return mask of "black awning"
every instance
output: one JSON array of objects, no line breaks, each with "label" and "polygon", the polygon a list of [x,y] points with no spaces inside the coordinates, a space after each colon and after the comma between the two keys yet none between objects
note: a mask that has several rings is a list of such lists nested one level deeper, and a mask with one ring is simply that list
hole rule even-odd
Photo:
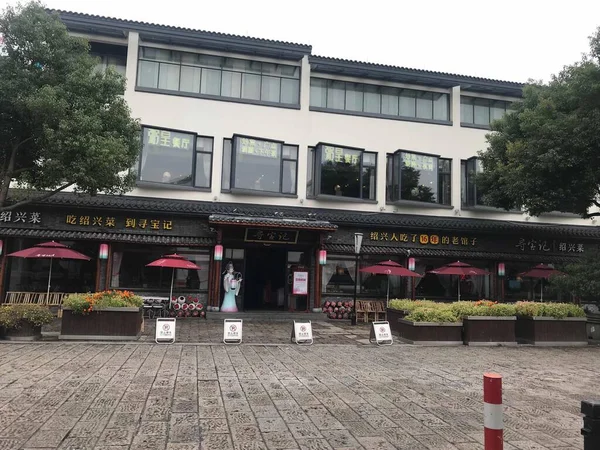
[{"label": "black awning", "polygon": [[265,227],[270,227],[290,229],[317,230],[318,231],[333,231],[337,229],[337,226],[328,221],[278,217],[262,217],[244,216],[219,214],[209,215],[209,223],[219,225],[242,226]]},{"label": "black awning", "polygon": [[120,233],[55,230],[35,229],[3,228],[0,231],[0,236],[44,239],[87,240],[147,244],[171,245],[186,246],[211,246],[215,244],[215,239],[208,237],[192,237],[146,234]]}]

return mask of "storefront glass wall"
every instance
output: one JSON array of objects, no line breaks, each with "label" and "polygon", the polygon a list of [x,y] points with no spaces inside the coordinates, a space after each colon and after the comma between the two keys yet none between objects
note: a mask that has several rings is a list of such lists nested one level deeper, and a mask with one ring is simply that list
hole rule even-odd
[{"label": "storefront glass wall", "polygon": [[[99,243],[87,241],[59,241],[63,244],[91,258],[91,261],[71,260],[53,260],[50,292],[91,292],[95,291]],[[7,262],[7,292],[46,292],[48,284],[48,277],[50,266],[50,259],[42,258],[26,258],[8,257]],[[7,253],[13,252],[32,247],[48,240],[20,239],[9,240],[9,247]]]},{"label": "storefront glass wall", "polygon": [[166,268],[146,267],[147,264],[166,254],[177,253],[200,266],[201,270],[175,270],[174,293],[208,293],[208,288],[210,255],[208,250],[196,248],[182,247],[167,247],[140,245],[114,245],[112,257],[112,269],[109,283],[111,288],[126,289],[137,291],[160,291],[169,292],[173,269]]}]

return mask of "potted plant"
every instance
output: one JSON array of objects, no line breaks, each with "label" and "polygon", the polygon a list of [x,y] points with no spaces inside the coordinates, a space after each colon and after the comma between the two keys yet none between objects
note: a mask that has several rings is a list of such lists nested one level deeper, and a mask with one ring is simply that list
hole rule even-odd
[{"label": "potted plant", "polygon": [[443,304],[436,304],[432,302],[432,304],[416,307],[404,318],[397,320],[397,330],[400,340],[413,344],[462,345],[462,323],[459,318],[449,305]]},{"label": "potted plant", "polygon": [[63,302],[63,315],[61,323],[61,330],[60,339],[124,340],[137,339],[141,335],[143,319],[143,302],[142,298],[128,291],[113,290],[94,293],[69,295]]},{"label": "potted plant", "polygon": [[0,306],[0,336],[9,340],[36,340],[41,338],[41,330],[42,326],[51,322],[54,317],[48,308],[39,305],[31,304],[16,304],[12,305]]},{"label": "potted plant", "polygon": [[398,320],[404,318],[412,312],[415,308],[426,306],[434,306],[437,304],[432,301],[428,300],[397,299],[393,299],[388,302],[388,306],[386,311],[389,324],[392,331],[398,331],[398,325],[397,327]]},{"label": "potted plant", "polygon": [[516,336],[515,332],[516,316],[516,309],[514,305],[510,304],[500,304],[496,302],[484,300],[474,302],[464,301],[452,303],[451,308],[463,321],[463,341],[465,345],[516,345]]},{"label": "potted plant", "polygon": [[582,307],[568,303],[554,303],[520,302],[516,304],[517,321],[516,326],[516,335],[518,342],[540,345],[588,345],[586,327],[586,314]]}]

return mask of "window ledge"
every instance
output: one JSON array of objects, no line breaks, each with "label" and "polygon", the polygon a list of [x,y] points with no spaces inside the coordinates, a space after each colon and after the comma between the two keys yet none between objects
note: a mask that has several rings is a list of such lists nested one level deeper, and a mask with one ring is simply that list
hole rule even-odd
[{"label": "window ledge", "polygon": [[514,209],[512,210],[507,210],[500,208],[482,205],[475,205],[473,206],[462,206],[461,209],[467,211],[481,211],[501,213],[511,213],[513,214],[518,213],[522,215],[523,211],[519,209],[519,210]]},{"label": "window ledge", "polygon": [[461,122],[460,126],[462,127],[469,128],[484,130],[491,130],[490,126],[488,125],[481,125],[469,123],[465,123]]},{"label": "window ledge", "polygon": [[239,103],[262,106],[274,107],[288,109],[300,110],[300,104],[288,104],[262,101],[230,97],[219,96],[187,92],[175,91],[154,88],[140,87],[136,86],[135,91],[137,92],[161,94],[190,98],[195,98],[228,102]]},{"label": "window ledge", "polygon": [[271,192],[239,188],[232,188],[229,190],[222,190],[222,193],[227,193],[235,195],[255,196],[274,197],[295,198],[299,197],[295,194],[288,194]]},{"label": "window ledge", "polygon": [[424,119],[408,117],[387,115],[354,111],[341,110],[310,106],[309,111],[318,112],[338,114],[362,117],[393,120],[420,123],[442,125],[451,126],[453,121],[447,121],[428,119]]},{"label": "window ledge", "polygon": [[435,203],[425,202],[413,200],[399,200],[395,201],[389,201],[385,203],[388,205],[401,206],[405,206],[419,208],[447,209],[450,210],[454,208],[454,206]]},{"label": "window ledge", "polygon": [[306,197],[315,200],[342,202],[359,203],[378,204],[377,200],[371,200],[348,197],[324,194],[320,194],[316,196]]},{"label": "window ledge", "polygon": [[186,186],[171,184],[157,182],[143,181],[139,180],[136,182],[136,186],[141,188],[160,189],[175,190],[190,191],[211,192],[211,188],[207,187],[200,187]]}]

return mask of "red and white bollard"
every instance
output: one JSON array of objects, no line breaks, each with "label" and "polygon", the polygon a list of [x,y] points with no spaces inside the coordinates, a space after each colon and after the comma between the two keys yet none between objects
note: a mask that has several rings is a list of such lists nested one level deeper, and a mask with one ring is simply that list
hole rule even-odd
[{"label": "red and white bollard", "polygon": [[494,373],[484,373],[484,450],[503,450],[503,421],[502,398],[502,376]]}]

